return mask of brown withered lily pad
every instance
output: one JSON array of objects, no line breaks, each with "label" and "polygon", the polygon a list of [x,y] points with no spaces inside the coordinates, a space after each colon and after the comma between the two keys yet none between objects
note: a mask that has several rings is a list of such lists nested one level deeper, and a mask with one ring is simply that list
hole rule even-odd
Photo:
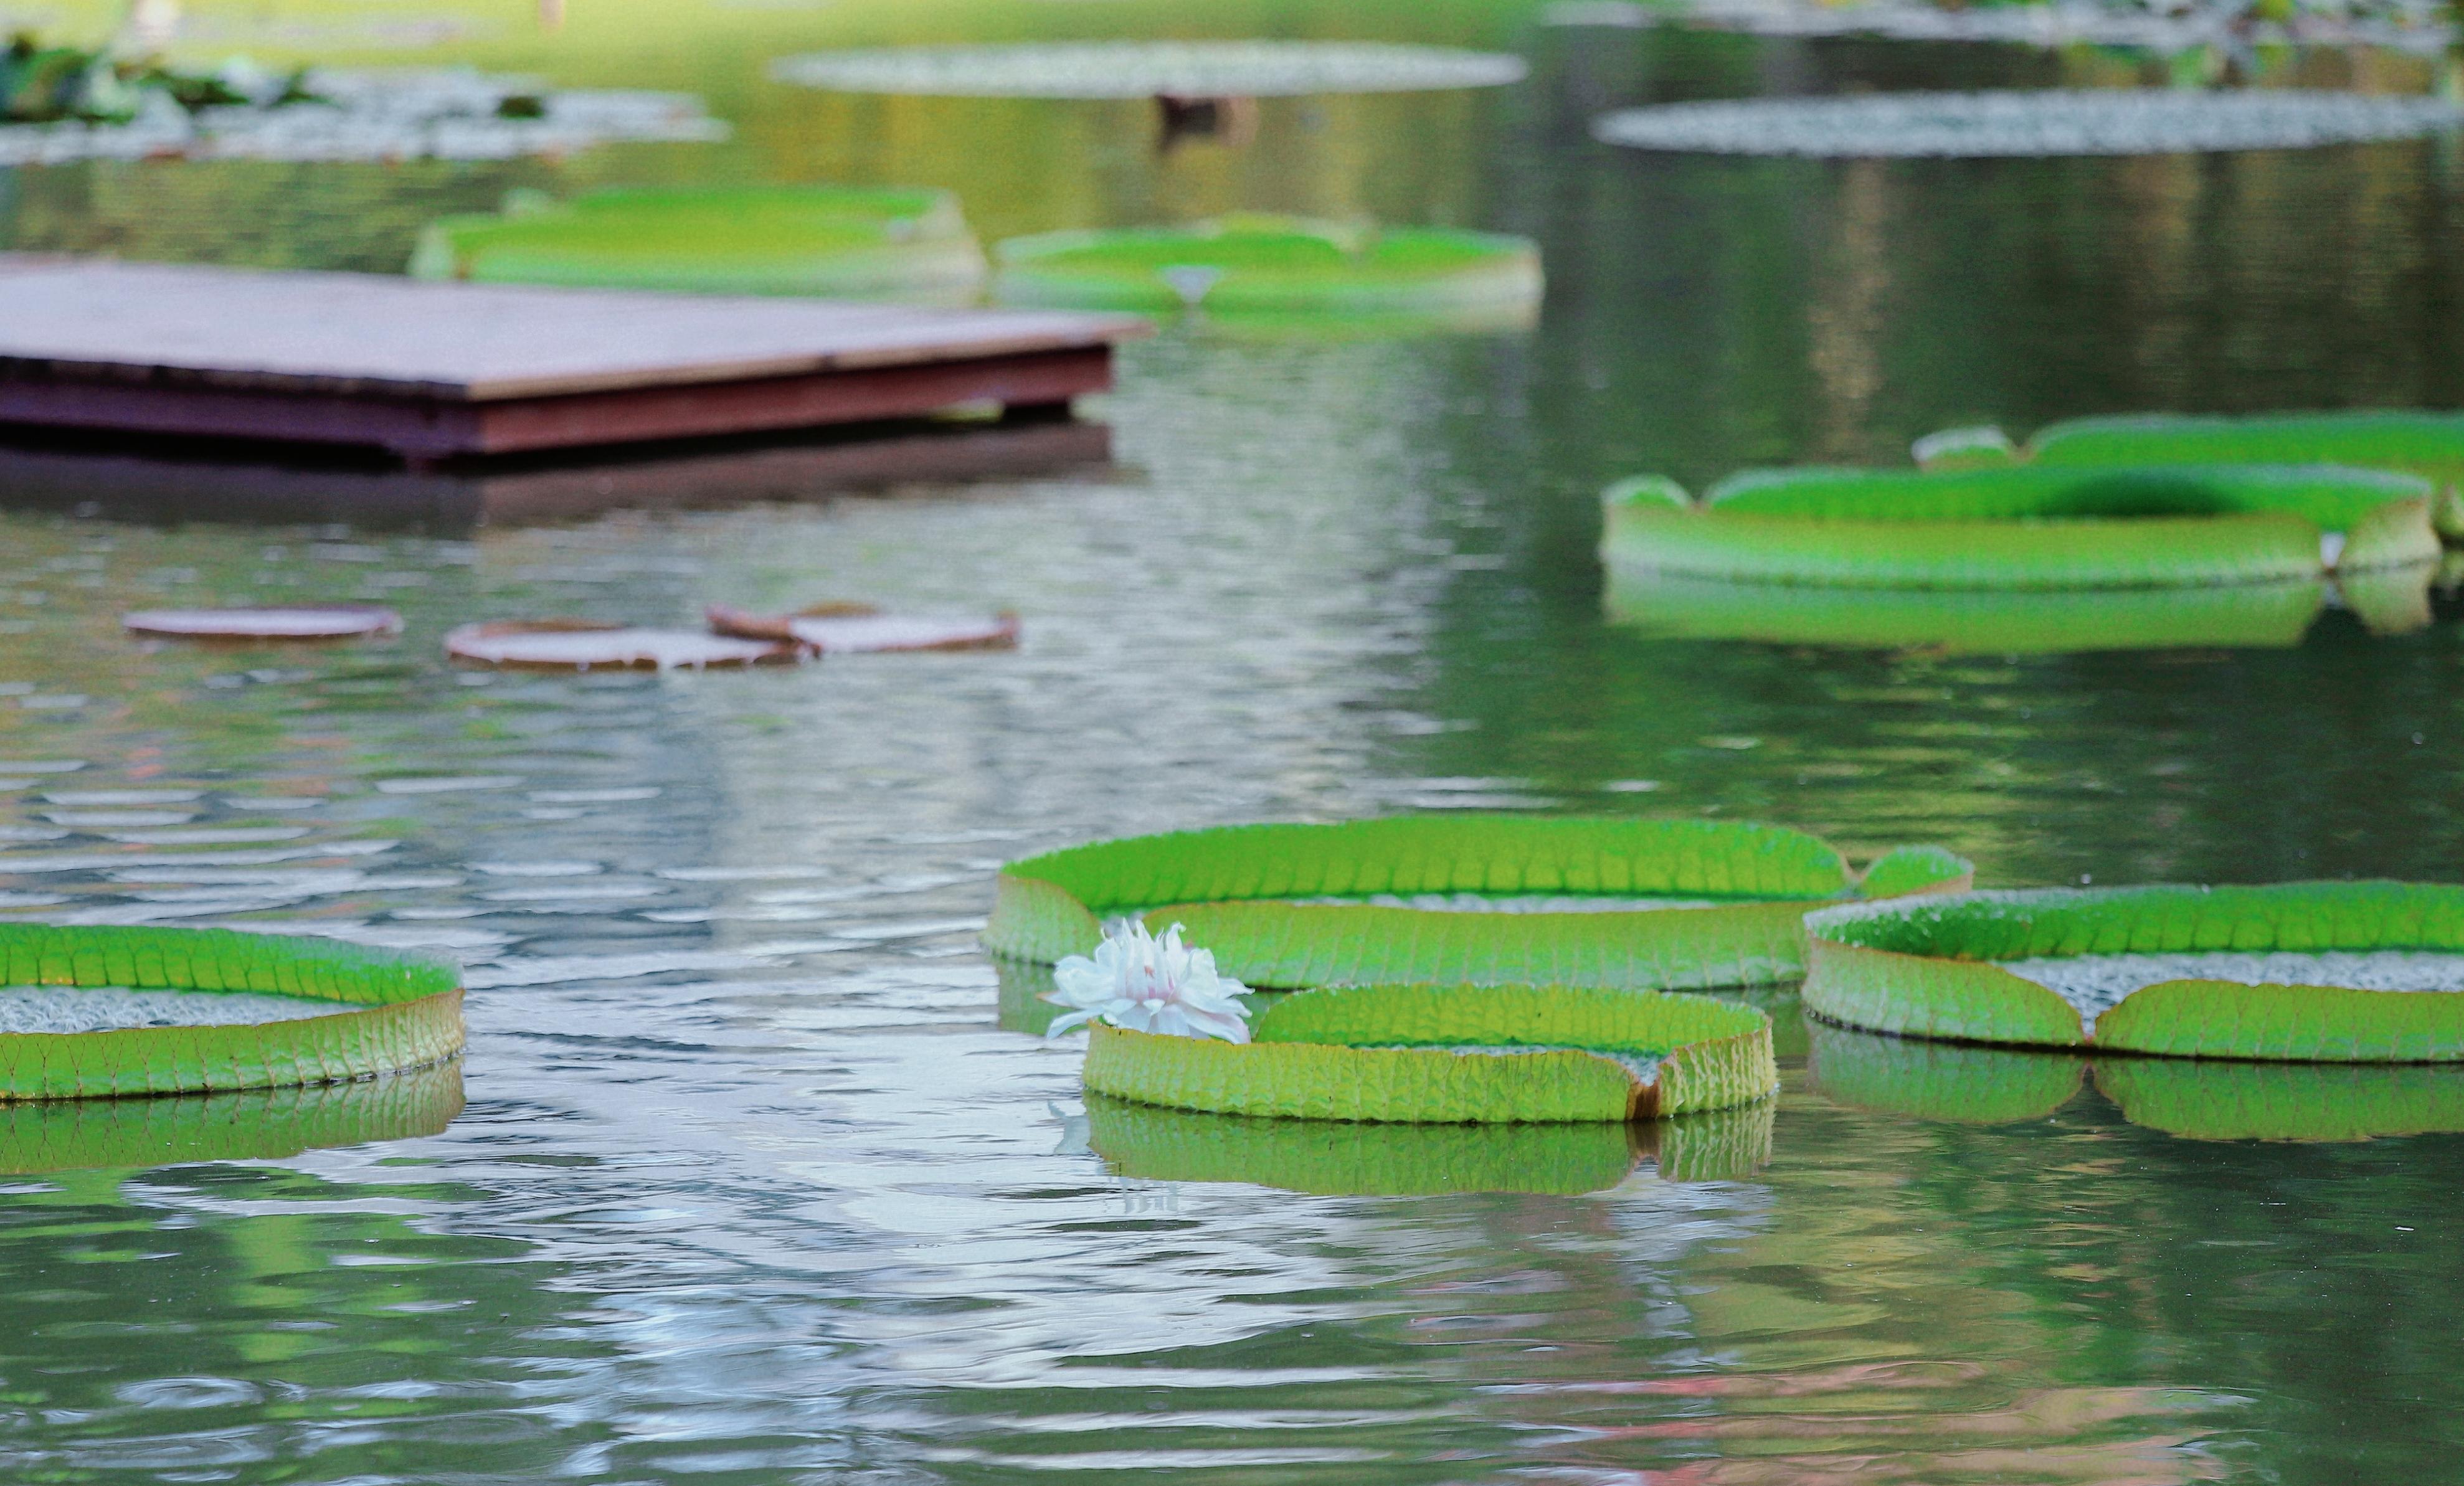
[{"label": "brown withered lily pad", "polygon": [[760,616],[716,604],[706,611],[713,629],[722,636],[787,642],[821,654],[992,648],[1016,646],[1022,623],[1014,613],[986,616],[913,615],[885,613],[868,604],[837,603],[815,606],[785,617]]}]

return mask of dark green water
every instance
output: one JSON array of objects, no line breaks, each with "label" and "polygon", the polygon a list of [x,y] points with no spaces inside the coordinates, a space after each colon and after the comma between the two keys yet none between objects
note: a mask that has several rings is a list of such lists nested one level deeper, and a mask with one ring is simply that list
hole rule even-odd
[{"label": "dark green water", "polygon": [[[2150,407],[2453,404],[2464,369],[2454,160],[2437,144],[2113,162],[1826,165],[1626,156],[1586,142],[1594,108],[1649,98],[1872,83],[2053,81],[2057,65],[2030,55],[1560,32],[1453,13],[1430,33],[1529,50],[1534,79],[1492,96],[1268,105],[1254,145],[1157,154],[1136,107],[833,100],[756,81],[783,23],[715,24],[707,50],[594,60],[589,77],[703,89],[739,140],[486,167],[96,166],[0,175],[0,242],[244,261],[388,267],[420,218],[523,185],[712,175],[947,183],[994,231],[1249,206],[1446,218],[1538,235],[1553,274],[1544,324],[1527,338],[1263,344],[1175,333],[1135,350],[1101,405],[1114,462],[784,501],[431,531],[122,521],[19,507],[0,528],[0,759],[83,761],[74,775],[0,774],[0,913],[66,921],[291,924],[459,952],[473,968],[465,1111],[440,1133],[302,1154],[13,1178],[0,1191],[0,1479],[62,1482],[1523,1482],[1576,1485],[2446,1480],[2464,1431],[2464,1141],[2447,1133],[2307,1143],[2200,1138],[2108,1069],[1978,1053],[1965,1119],[1943,1119],[1871,1038],[1808,1029],[1774,991],[1788,1075],[1777,1111],[1664,1134],[1655,1154],[1481,1131],[1488,1168],[1592,1171],[1580,1194],[1309,1195],[1270,1140],[1215,1180],[1157,1178],[1159,1139],[1077,1116],[1077,1053],[1001,1026],[996,970],[973,946],[999,861],[1073,839],[1209,822],[1467,807],[1768,818],[1823,831],[1857,854],[1925,839],[1971,854],[1991,885],[2455,872],[2464,805],[2455,625],[2381,636],[2329,608],[2297,644],[2010,657],[1660,638],[1604,618],[1595,491],[1643,468],[1701,482],[1751,461],[1892,457],[1935,426]],[[760,608],[833,598],[1023,611],[1021,653],[840,660],[788,673],[571,677],[457,673],[438,639],[468,619],[564,614],[676,623],[714,599]],[[403,639],[311,653],[136,646],[116,619],[140,603],[363,596],[405,610]],[[187,791],[154,827],[52,821],[54,793]],[[2198,1077],[2175,1117],[2260,1099],[2228,1070]],[[1111,25],[1094,4],[1035,7],[1044,30]],[[1287,13],[1286,32],[1344,34],[1342,10]],[[2399,1075],[2362,1071],[2337,1108],[2388,1094]]]}]

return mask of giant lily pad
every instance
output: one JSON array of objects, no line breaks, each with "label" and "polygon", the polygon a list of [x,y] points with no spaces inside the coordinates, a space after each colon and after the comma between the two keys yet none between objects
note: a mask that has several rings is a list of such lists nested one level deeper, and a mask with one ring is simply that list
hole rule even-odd
[{"label": "giant lily pad", "polygon": [[1632,1122],[1751,1103],[1778,1088],[1769,1016],[1754,1008],[1700,996],[1558,986],[1392,985],[1312,990],[1287,996],[1257,1017],[1248,1043],[1139,1032],[1093,1022],[1083,1079],[1089,1091],[1140,1103],[1230,1114],[1321,1120],[1410,1123]]},{"label": "giant lily pad", "polygon": [[2444,98],[2309,90],[2223,91],[2102,89],[1962,93],[1903,92],[1831,97],[1778,97],[1657,105],[1613,112],[1596,120],[1593,132],[1605,142],[1650,150],[1823,157],[2007,157],[2151,154],[2302,147],[2423,137],[2464,125],[2464,111]]},{"label": "giant lily pad", "polygon": [[757,615],[723,605],[710,605],[706,616],[715,633],[736,638],[787,642],[822,655],[1014,647],[1020,640],[1021,623],[1013,613],[983,616],[887,613],[866,603],[830,603],[784,616]]},{"label": "giant lily pad", "polygon": [[1574,1195],[1616,1188],[1647,1160],[1666,1181],[1733,1180],[1749,1176],[1770,1159],[1772,1107],[1771,1101],[1647,1123],[1462,1124],[1375,1124],[1266,1119],[1192,1112],[1089,1094],[1087,1098],[1088,1145],[1116,1175],[1138,1180],[1248,1183],[1322,1195],[1424,1195],[1491,1191]]},{"label": "giant lily pad", "polygon": [[2427,477],[2440,488],[2433,517],[2440,531],[2451,538],[2464,536],[2464,506],[2455,488],[2464,478],[2464,413],[2411,410],[2355,410],[2229,416],[2157,414],[2087,418],[2056,423],[2038,430],[2029,442],[2026,456],[2042,465],[2153,466],[2182,464],[2321,464],[2390,470]]},{"label": "giant lily pad", "polygon": [[133,633],[170,638],[253,642],[256,641],[328,640],[400,633],[403,624],[399,613],[384,606],[346,603],[319,605],[286,605],[202,609],[170,609],[135,611],[122,616],[123,627]]},{"label": "giant lily pad", "polygon": [[1543,291],[1537,247],[1523,238],[1438,228],[1377,229],[1264,214],[1245,214],[1182,227],[1058,232],[1004,241],[996,248],[995,298],[1013,305],[1105,308],[1161,314],[1200,309],[1221,316],[1297,313],[1387,316],[1534,304]]},{"label": "giant lily pad", "polygon": [[1607,491],[1603,557],[1614,571],[1859,588],[2047,591],[2276,582],[2434,562],[2440,550],[2429,517],[2431,486],[2415,475],[2321,466],[2188,466],[2132,469],[2020,467],[1940,471],[1809,468],[1749,471],[1724,480],[1696,504],[1672,483],[1655,476],[1622,482]]},{"label": "giant lily pad", "polygon": [[[9,1031],[0,1035],[0,1102],[229,1090],[344,1081],[437,1062],[460,1051],[464,1037],[458,970],[441,959],[331,941],[216,930],[0,925],[0,987],[15,988]],[[95,1028],[81,998],[87,996],[146,1023],[71,1031],[23,1030],[47,1026]],[[187,993],[199,1002],[194,1015],[165,1013],[166,993]],[[263,997],[282,997],[289,1009],[266,1007]],[[32,988],[61,988],[39,998]]]},{"label": "giant lily pad", "polygon": [[1496,86],[1519,81],[1528,69],[1519,56],[1426,46],[1360,42],[1203,41],[1139,41],[904,48],[812,54],[781,59],[773,70],[781,80],[832,91],[885,94],[1073,98],[1192,98],[1418,91]]},{"label": "giant lily pad", "polygon": [[1246,825],[1133,838],[1059,850],[1011,863],[1001,872],[983,943],[1001,955],[1048,962],[1096,947],[1104,919],[1142,913],[1155,928],[1184,922],[1189,942],[1211,951],[1221,972],[1255,988],[1418,982],[1563,984],[1641,990],[1698,989],[1792,979],[1803,970],[1799,918],[1806,909],[1862,891],[1873,897],[1967,886],[1970,864],[1939,847],[1903,847],[1881,858],[1859,879],[1834,846],[1800,831],[1743,822],[1464,816],[1312,824]]},{"label": "giant lily pad", "polygon": [[592,190],[563,204],[517,205],[505,214],[448,217],[425,228],[409,265],[415,277],[734,294],[968,299],[981,287],[984,257],[951,193],[938,190],[825,186]]},{"label": "giant lily pad", "polygon": [[1857,905],[1809,914],[1805,1008],[1836,1022],[1913,1037],[2209,1058],[2330,1062],[2464,1062],[2464,886],[2377,882],[2321,882],[2255,886],[2163,886],[1974,893],[1919,903]]}]

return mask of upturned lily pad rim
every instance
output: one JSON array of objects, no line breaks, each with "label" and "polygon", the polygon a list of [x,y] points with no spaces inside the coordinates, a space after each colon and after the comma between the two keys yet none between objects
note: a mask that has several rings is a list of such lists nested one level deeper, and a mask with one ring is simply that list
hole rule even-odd
[{"label": "upturned lily pad rim", "polygon": [[[1220,1113],[1301,1119],[1405,1124],[1636,1123],[1685,1112],[1731,1107],[1771,1096],[1779,1086],[1769,1016],[1752,1006],[1698,995],[1552,986],[1417,986],[1323,988],[1286,995],[1255,1019],[1249,1043],[1154,1034],[1092,1022],[1083,1079],[1089,1090],[1133,1102]],[[1617,1055],[1655,1054],[1659,1060],[1646,1074],[1617,1060]]]},{"label": "upturned lily pad rim", "polygon": [[[1862,879],[1833,845],[1810,833],[1760,822],[1617,817],[1542,817],[1464,813],[1385,817],[1335,822],[1261,822],[1113,838],[1045,852],[1004,864],[982,942],[997,953],[1048,962],[1093,948],[1105,919],[1134,910],[1157,917],[1207,905],[1271,904],[1295,897],[1431,892],[1685,897],[1737,904],[1818,904],[1856,892]],[[1937,889],[1969,883],[1973,866],[1938,847],[1901,847],[1878,857],[1867,872],[1889,862],[1888,875],[1927,867]],[[1320,906],[1307,910],[1331,922],[1418,910]],[[1649,917],[1683,916],[1704,910],[1672,907],[1650,910]]]},{"label": "upturned lily pad rim", "polygon": [[257,993],[335,1002],[333,1014],[269,1022],[110,1029],[85,1032],[0,1034],[0,1102],[204,1092],[346,1082],[431,1064],[459,1053],[464,1041],[460,968],[439,957],[314,938],[212,929],[11,924],[0,925],[0,985]]},{"label": "upturned lily pad rim", "polygon": [[2464,994],[2179,979],[2141,986],[2097,1016],[2091,1032],[2061,994],[2001,968],[1997,961],[2103,952],[2464,951],[2464,885],[2363,880],[2216,886],[2174,885],[1986,891],[1820,909],[1805,916],[1809,970],[1802,1003],[1815,1016],[1848,1026],[1928,1039],[2159,1056],[2292,1062],[2432,1063],[2464,1061]]}]

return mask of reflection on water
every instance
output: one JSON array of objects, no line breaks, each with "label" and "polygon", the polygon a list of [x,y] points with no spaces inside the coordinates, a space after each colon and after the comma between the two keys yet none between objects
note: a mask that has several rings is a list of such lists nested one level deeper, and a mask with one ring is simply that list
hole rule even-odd
[{"label": "reflection on water", "polygon": [[[1821,831],[1852,853],[1935,840],[1976,858],[1989,884],[2452,874],[2464,845],[2453,616],[2384,636],[2302,592],[2279,645],[2060,650],[1706,643],[1604,621],[1595,490],[1637,467],[1693,480],[1806,455],[1888,461],[1929,428],[2117,409],[2453,403],[2463,245],[2441,229],[2452,162],[2431,146],[2095,163],[1831,167],[1607,154],[1582,142],[1598,107],[1763,88],[2039,81],[2097,59],[1529,28],[1517,8],[1242,3],[1222,23],[1531,49],[1534,79],[1491,95],[1262,103],[1255,142],[1154,151],[1151,106],[860,99],[759,83],[767,55],[958,31],[991,11],[575,11],[571,81],[692,87],[739,126],[706,157],[649,148],[476,169],[85,166],[0,177],[0,237],[12,245],[386,267],[429,214],[628,177],[897,180],[956,186],[993,233],[1251,208],[1489,225],[1545,240],[1552,295],[1535,334],[1312,343],[1172,333],[1135,348],[1101,407],[1123,470],[953,468],[855,498],[820,471],[655,477],[616,509],[401,531],[334,525],[329,508],[221,524],[55,499],[0,510],[0,759],[83,769],[0,771],[0,914],[86,922],[244,923],[451,951],[472,965],[465,1110],[440,1132],[374,1144],[193,1147],[169,1167],[13,1176],[0,1191],[0,1276],[11,1288],[0,1475],[77,1481],[980,1481],[1193,1477],[1214,1482],[2440,1479],[2458,1447],[2464,1155],[2438,1076],[2167,1087],[2151,1064],[2002,1063],[1980,1096],[1938,1049],[1901,1103],[1770,992],[1787,1080],[1763,1157],[1703,1169],[1606,1147],[1597,1185],[1412,1194],[1243,1170],[1140,1176],[1079,1105],[1075,1046],[1050,1046],[974,939],[999,862],[1069,841],[1222,821],[1462,807],[1768,819]],[[691,624],[710,601],[778,612],[824,597],[1026,618],[1019,651],[843,658],[770,674],[457,673],[439,646],[456,623],[545,614]],[[314,650],[145,645],[121,633],[125,609],[244,601],[384,601],[407,632]],[[1188,22],[1180,8],[1006,5],[1008,35]],[[147,826],[48,816],[176,807],[193,819]],[[194,794],[118,806],[51,795]]]}]

